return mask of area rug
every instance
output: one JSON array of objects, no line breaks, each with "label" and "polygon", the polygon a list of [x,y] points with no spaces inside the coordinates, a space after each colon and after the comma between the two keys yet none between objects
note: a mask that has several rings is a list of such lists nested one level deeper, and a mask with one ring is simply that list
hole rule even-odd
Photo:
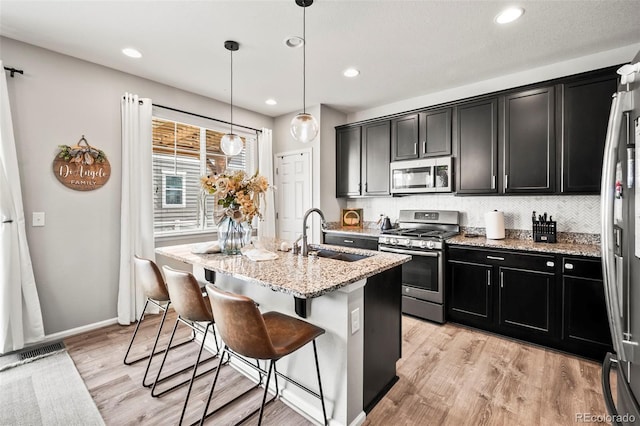
[{"label": "area rug", "polygon": [[91,426],[105,424],[81,377],[67,352],[63,350],[25,362],[18,362],[0,371],[0,425],[43,425],[58,426],[84,425]]}]

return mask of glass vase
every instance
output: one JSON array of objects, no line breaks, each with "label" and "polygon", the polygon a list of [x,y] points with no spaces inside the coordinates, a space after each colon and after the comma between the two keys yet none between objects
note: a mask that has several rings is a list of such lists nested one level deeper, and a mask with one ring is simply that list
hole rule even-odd
[{"label": "glass vase", "polygon": [[245,222],[238,222],[227,216],[225,216],[218,225],[218,238],[221,250],[222,253],[232,255],[241,254],[241,248],[250,243],[252,229],[249,223]]}]

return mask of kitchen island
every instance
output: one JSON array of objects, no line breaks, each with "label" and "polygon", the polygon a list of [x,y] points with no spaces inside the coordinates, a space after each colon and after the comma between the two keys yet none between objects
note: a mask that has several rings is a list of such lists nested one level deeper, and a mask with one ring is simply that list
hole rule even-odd
[{"label": "kitchen island", "polygon": [[[158,248],[156,253],[191,265],[194,275],[201,280],[215,278],[215,284],[222,289],[252,297],[259,305],[262,312],[275,311],[297,316],[295,298],[305,302],[305,320],[325,329],[326,333],[317,339],[318,353],[328,419],[334,425],[359,425],[365,418],[364,384],[375,387],[379,397],[391,386],[395,375],[395,362],[400,356],[401,335],[400,330],[400,265],[410,260],[410,256],[324,245],[314,245],[315,249],[333,250],[345,254],[341,259],[322,257],[305,257],[275,250],[281,245],[277,239],[256,243],[277,254],[279,258],[268,261],[254,262],[243,256],[192,253],[193,249],[202,248],[198,243]],[[312,348],[309,346],[279,361],[277,370],[311,389],[317,389]],[[297,411],[321,424],[322,414],[318,400],[295,386],[281,380],[281,399]],[[255,378],[255,373],[237,363],[236,368]],[[395,354],[381,365],[379,358],[385,359],[384,353]],[[372,381],[370,376],[379,375],[381,379]],[[389,342],[389,332],[394,338]],[[393,378],[387,378],[390,370]]]}]

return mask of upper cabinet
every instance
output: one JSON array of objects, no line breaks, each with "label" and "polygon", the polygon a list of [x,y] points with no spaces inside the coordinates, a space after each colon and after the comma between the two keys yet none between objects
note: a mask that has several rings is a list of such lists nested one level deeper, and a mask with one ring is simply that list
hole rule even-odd
[{"label": "upper cabinet", "polygon": [[384,121],[363,126],[362,129],[363,140],[362,151],[362,175],[361,180],[364,184],[362,195],[374,196],[377,195],[389,195],[390,191],[390,180],[389,176],[390,170],[390,121]]},{"label": "upper cabinet", "polygon": [[414,159],[426,157],[442,156],[451,155],[451,144],[452,108],[447,108],[430,110],[397,118],[392,121],[392,135],[391,139],[392,151],[392,160],[397,161]]},{"label": "upper cabinet", "polygon": [[391,139],[392,161],[415,159],[419,157],[418,145],[419,131],[419,114],[412,114],[391,120]]},{"label": "upper cabinet", "polygon": [[490,98],[485,100],[464,104],[457,107],[457,154],[456,171],[457,192],[463,194],[493,193],[497,192],[498,138],[498,98]]},{"label": "upper cabinet", "polygon": [[555,191],[555,91],[553,86],[505,95],[504,104],[505,111],[504,126],[504,193],[549,193]]},{"label": "upper cabinet", "polygon": [[336,197],[344,197],[359,196],[361,189],[360,179],[361,177],[361,127],[349,127],[336,130]]},{"label": "upper cabinet", "polygon": [[420,126],[419,130],[420,150],[420,157],[443,156],[451,154],[451,108],[446,108],[419,113]]},{"label": "upper cabinet", "polygon": [[390,135],[391,121],[387,120],[360,126],[353,126],[336,129],[336,197],[382,196],[389,195]]},{"label": "upper cabinet", "polygon": [[559,118],[562,131],[561,172],[561,179],[560,192],[565,193],[599,193],[600,189],[601,167],[603,156],[605,138],[612,95],[616,90],[617,81],[616,74],[562,85],[562,108]]}]

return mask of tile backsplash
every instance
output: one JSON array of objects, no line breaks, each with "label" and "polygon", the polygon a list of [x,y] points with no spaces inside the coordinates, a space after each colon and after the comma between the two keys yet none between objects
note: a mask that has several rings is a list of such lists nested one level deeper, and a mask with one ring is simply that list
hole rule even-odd
[{"label": "tile backsplash", "polygon": [[397,219],[398,211],[402,209],[419,209],[456,210],[460,211],[460,226],[485,228],[484,213],[494,210],[504,211],[506,229],[531,230],[532,225],[531,220],[532,210],[541,215],[545,212],[557,222],[557,231],[562,232],[568,232],[600,234],[600,196],[596,195],[583,196],[579,195],[551,196],[456,196],[452,194],[431,194],[400,197],[351,199],[347,201],[347,208],[363,208],[364,221],[377,221],[380,214],[387,214],[393,222]]}]

